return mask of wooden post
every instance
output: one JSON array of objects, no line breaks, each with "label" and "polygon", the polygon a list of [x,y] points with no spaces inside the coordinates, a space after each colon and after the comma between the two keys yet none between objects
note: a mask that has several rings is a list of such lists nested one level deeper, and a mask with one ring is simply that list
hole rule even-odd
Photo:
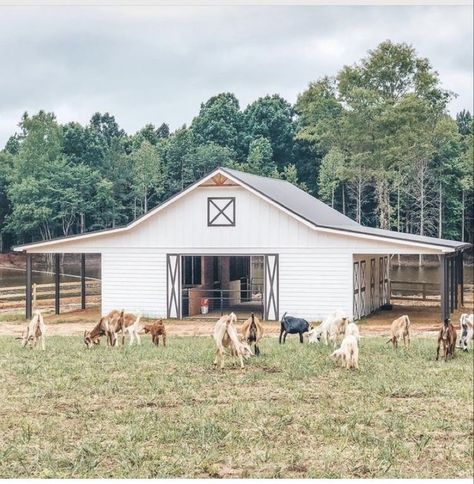
[{"label": "wooden post", "polygon": [[32,254],[26,254],[26,275],[25,300],[26,304],[25,309],[25,315],[26,319],[31,319],[32,315]]},{"label": "wooden post", "polygon": [[60,254],[54,254],[55,266],[55,314],[60,314]]},{"label": "wooden post", "polygon": [[460,251],[459,258],[460,258],[459,269],[460,292],[460,304],[462,308],[464,305],[464,280],[463,273],[464,275],[463,256],[463,251]]},{"label": "wooden post", "polygon": [[448,303],[449,305],[448,296],[448,262],[445,254],[440,255],[440,287],[441,305],[440,310],[441,308],[441,321],[444,321],[448,316]]},{"label": "wooden post", "polygon": [[455,257],[451,255],[450,260],[450,310],[450,314],[454,312],[455,306],[455,284],[456,286],[455,277]]},{"label": "wooden post", "polygon": [[81,269],[80,273],[81,277],[81,308],[82,310],[86,309],[86,264],[85,253],[81,254]]}]

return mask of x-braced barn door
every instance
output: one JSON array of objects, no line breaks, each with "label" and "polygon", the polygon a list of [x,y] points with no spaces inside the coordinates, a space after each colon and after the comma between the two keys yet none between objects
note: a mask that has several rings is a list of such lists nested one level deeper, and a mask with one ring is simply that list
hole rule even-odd
[{"label": "x-braced barn door", "polygon": [[390,298],[389,273],[389,260],[388,256],[384,256],[379,258],[379,306],[381,306],[388,303]]},{"label": "x-braced barn door", "polygon": [[167,254],[167,318],[181,318],[181,256],[178,254]]},{"label": "x-braced barn door", "polygon": [[264,320],[279,320],[279,262],[278,255],[274,254],[272,255],[265,255],[264,274],[265,272],[264,297]]},{"label": "x-braced barn door", "polygon": [[353,263],[353,316],[355,320],[359,320],[361,313],[361,305],[360,282],[360,265],[358,261]]}]

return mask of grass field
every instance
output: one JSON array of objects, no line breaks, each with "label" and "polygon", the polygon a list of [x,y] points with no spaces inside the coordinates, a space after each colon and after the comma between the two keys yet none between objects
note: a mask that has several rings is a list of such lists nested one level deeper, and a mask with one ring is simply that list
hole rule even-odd
[{"label": "grass field", "polygon": [[434,362],[435,343],[433,339],[414,338],[410,351],[393,351],[383,337],[362,340],[359,372],[338,369],[327,357],[328,349],[320,346],[299,345],[294,337],[283,347],[273,338],[264,339],[261,347],[263,355],[250,360],[242,372],[233,358],[227,358],[224,372],[213,368],[213,347],[211,338],[170,337],[169,348],[154,348],[148,339],[139,348],[111,349],[102,346],[86,352],[79,337],[52,337],[47,339],[47,352],[23,350],[12,337],[0,337],[0,477],[354,477],[472,477],[473,429],[473,354],[458,354],[453,362]]}]

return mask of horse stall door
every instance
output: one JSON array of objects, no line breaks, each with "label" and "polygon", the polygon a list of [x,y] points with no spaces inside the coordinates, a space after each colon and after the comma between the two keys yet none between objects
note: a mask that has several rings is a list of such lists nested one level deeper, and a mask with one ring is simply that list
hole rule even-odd
[{"label": "horse stall door", "polygon": [[358,320],[361,314],[360,279],[360,265],[358,261],[353,263],[353,316],[354,320]]},{"label": "horse stall door", "polygon": [[359,281],[360,295],[360,313],[359,317],[363,317],[369,313],[368,306],[366,286],[366,260],[362,260],[360,263],[360,274]]},{"label": "horse stall door", "polygon": [[178,254],[167,254],[167,318],[181,318],[181,256]]},{"label": "horse stall door", "polygon": [[376,260],[377,259],[373,258],[370,261],[370,311],[371,313],[376,310],[377,306],[376,299],[375,282],[376,272]]},{"label": "horse stall door", "polygon": [[264,264],[264,320],[279,320],[279,262],[278,255],[274,254],[270,255],[265,255]]}]

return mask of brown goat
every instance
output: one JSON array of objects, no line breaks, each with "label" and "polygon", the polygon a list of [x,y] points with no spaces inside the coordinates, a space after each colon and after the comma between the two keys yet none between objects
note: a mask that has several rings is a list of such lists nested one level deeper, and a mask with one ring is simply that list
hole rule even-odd
[{"label": "brown goat", "polygon": [[144,324],[144,330],[145,334],[150,333],[152,338],[152,343],[159,347],[159,339],[161,334],[163,340],[163,344],[166,348],[166,330],[162,319],[156,321],[152,324]]},{"label": "brown goat", "polygon": [[438,339],[438,343],[436,360],[439,360],[440,346],[443,345],[444,358],[447,362],[448,357],[453,358],[454,357],[455,347],[457,335],[456,331],[450,320],[451,319],[445,319],[442,327],[439,332]]},{"label": "brown goat", "polygon": [[242,324],[241,329],[241,335],[243,340],[247,342],[250,346],[254,343],[255,350],[254,352],[257,357],[260,353],[260,350],[257,344],[258,344],[262,337],[264,333],[263,327],[258,318],[254,316],[253,312],[250,317]]},{"label": "brown goat", "polygon": [[85,330],[84,333],[84,342],[88,349],[93,346],[91,345],[96,345],[100,344],[100,337],[105,335],[107,338],[107,344],[114,347],[115,341],[114,334],[110,330],[111,322],[119,318],[121,313],[116,310],[111,310],[106,316],[102,317],[96,325],[91,331]]}]

